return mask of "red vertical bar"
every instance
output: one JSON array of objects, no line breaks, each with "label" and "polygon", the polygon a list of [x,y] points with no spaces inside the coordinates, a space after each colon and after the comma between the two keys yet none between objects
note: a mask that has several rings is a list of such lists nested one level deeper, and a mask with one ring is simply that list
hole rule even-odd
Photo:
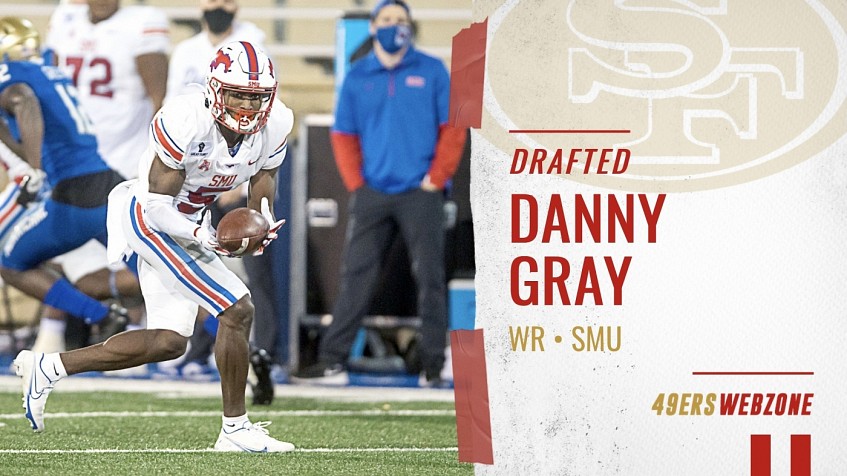
[{"label": "red vertical bar", "polygon": [[487,383],[487,377],[483,329],[475,330],[456,330],[450,332],[452,361],[454,378],[454,389],[459,461],[489,464],[493,464],[493,453]]},{"label": "red vertical bar", "polygon": [[449,124],[455,127],[470,127],[477,128],[481,127],[483,91],[487,37],[487,19],[481,23],[473,23],[469,28],[465,28],[453,37],[451,61],[451,81],[449,115]]},{"label": "red vertical bar", "polygon": [[751,435],[751,476],[771,476],[771,435]]},{"label": "red vertical bar", "polygon": [[791,435],[791,476],[811,476],[811,435]]}]

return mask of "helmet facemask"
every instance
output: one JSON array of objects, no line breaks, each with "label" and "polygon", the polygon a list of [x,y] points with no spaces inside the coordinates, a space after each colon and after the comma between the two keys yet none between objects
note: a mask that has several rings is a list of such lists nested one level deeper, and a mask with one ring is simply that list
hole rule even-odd
[{"label": "helmet facemask", "polygon": [[248,42],[239,41],[226,44],[218,50],[210,65],[210,72],[207,77],[206,102],[215,120],[227,128],[239,134],[256,134],[266,125],[275,98],[277,82],[274,76],[273,64],[267,56]]},{"label": "helmet facemask", "polygon": [[276,88],[253,88],[223,83],[212,77],[209,82],[209,88],[214,91],[215,100],[211,107],[212,114],[218,122],[231,130],[240,134],[253,134],[258,132],[266,125],[275,96]]}]

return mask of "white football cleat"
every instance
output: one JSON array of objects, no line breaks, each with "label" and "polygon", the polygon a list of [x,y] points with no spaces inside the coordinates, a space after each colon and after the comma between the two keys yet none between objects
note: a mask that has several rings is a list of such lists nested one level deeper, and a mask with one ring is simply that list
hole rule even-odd
[{"label": "white football cleat", "polygon": [[25,416],[30,422],[34,431],[39,432],[44,431],[44,411],[48,395],[53,388],[55,383],[61,378],[55,368],[45,370],[43,366],[45,354],[26,350],[22,350],[13,361],[16,368],[16,374],[22,378],[23,406],[26,411]]},{"label": "white football cleat", "polygon": [[272,423],[267,421],[254,423],[247,421],[237,428],[235,425],[229,426],[225,424],[222,428],[218,439],[214,446],[214,450],[219,451],[246,452],[255,453],[278,452],[290,452],[296,448],[293,444],[277,440],[269,436],[269,432],[264,428]]}]

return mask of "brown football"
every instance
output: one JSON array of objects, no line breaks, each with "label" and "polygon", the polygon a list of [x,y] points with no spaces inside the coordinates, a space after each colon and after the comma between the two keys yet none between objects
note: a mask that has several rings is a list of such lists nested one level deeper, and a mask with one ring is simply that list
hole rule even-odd
[{"label": "brown football", "polygon": [[222,247],[236,256],[251,254],[259,248],[269,232],[269,224],[262,214],[250,208],[242,207],[228,212],[220,221],[216,229],[218,242]]}]

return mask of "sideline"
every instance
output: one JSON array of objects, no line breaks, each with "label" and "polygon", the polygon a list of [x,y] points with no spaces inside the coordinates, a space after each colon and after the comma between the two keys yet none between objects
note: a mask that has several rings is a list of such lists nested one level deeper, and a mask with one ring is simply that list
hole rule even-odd
[{"label": "sideline", "polygon": [[[451,410],[288,410],[270,410],[266,411],[251,409],[251,416],[262,416],[273,417],[278,416],[301,417],[350,416],[407,416],[411,417],[428,416],[455,416],[455,411]],[[49,419],[66,418],[96,418],[100,417],[113,418],[143,418],[160,417],[164,418],[179,417],[211,417],[220,416],[220,411],[142,411],[138,412],[126,411],[78,412],[69,412],[49,413]],[[17,419],[22,418],[23,413],[0,414],[0,420]]]}]

